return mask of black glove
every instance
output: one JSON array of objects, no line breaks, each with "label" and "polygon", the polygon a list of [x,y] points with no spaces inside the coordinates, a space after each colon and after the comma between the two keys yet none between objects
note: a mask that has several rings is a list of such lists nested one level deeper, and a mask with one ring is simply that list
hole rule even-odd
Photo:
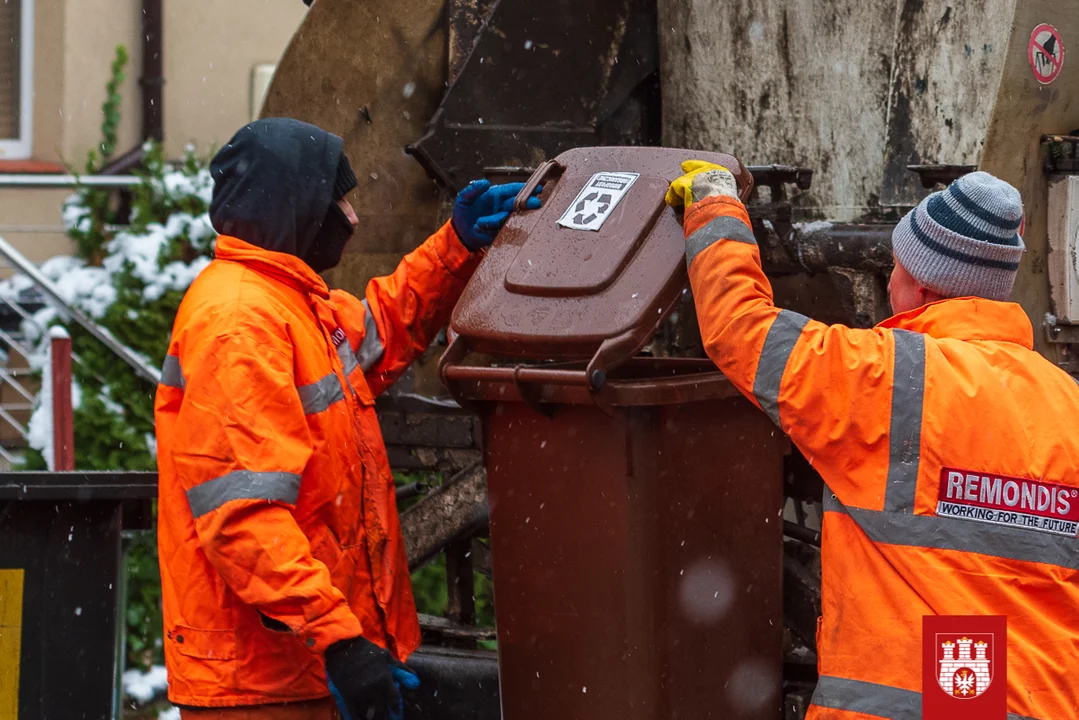
[{"label": "black glove", "polygon": [[399,684],[411,689],[418,686],[419,682],[414,673],[401,663],[393,659],[389,652],[362,637],[336,642],[328,648],[325,654],[326,670],[331,690],[347,720],[386,720],[402,717],[403,704]]}]

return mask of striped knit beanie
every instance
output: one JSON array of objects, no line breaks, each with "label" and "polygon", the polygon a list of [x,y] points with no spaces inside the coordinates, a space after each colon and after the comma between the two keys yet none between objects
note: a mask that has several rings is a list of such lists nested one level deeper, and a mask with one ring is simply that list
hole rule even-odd
[{"label": "striped knit beanie", "polygon": [[922,286],[946,297],[972,296],[1002,301],[1009,298],[1025,246],[1019,234],[1023,212],[1020,194],[1013,186],[985,172],[976,172],[960,177],[945,190],[931,194],[901,220],[893,232],[892,241],[896,259]]}]

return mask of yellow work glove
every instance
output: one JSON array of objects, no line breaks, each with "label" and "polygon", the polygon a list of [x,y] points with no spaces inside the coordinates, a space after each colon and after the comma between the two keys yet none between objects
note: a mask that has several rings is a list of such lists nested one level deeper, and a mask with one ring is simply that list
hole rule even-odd
[{"label": "yellow work glove", "polygon": [[700,160],[689,160],[683,162],[681,166],[684,174],[672,183],[665,198],[668,205],[675,209],[688,208],[694,203],[707,197],[722,195],[737,197],[737,183],[732,173],[726,168],[720,165]]}]

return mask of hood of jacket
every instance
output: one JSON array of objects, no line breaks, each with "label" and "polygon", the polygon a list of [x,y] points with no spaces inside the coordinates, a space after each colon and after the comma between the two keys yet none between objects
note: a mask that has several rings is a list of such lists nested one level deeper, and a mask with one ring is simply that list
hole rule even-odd
[{"label": "hood of jacket", "polygon": [[269,118],[255,121],[243,127],[215,156],[210,169],[215,184],[209,213],[213,227],[219,234],[234,237],[266,250],[305,258],[322,226],[333,199],[334,180],[343,151],[343,140],[339,137],[308,123],[286,118]]}]

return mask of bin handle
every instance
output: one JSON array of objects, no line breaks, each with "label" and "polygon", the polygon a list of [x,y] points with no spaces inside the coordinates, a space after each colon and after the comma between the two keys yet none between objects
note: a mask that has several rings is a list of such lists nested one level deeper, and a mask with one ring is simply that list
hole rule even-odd
[{"label": "bin handle", "polygon": [[527,202],[538,186],[546,180],[548,175],[560,175],[565,171],[566,166],[556,160],[548,160],[538,167],[515,198],[513,208],[516,213],[527,209]]},{"label": "bin handle", "polygon": [[447,371],[448,367],[453,365],[461,360],[468,353],[462,337],[452,330],[452,326],[447,328],[447,334],[449,342],[447,348],[443,353],[439,361],[437,371],[443,383],[449,386]]},{"label": "bin handle", "polygon": [[584,387],[594,394],[602,390],[607,383],[608,373],[631,358],[643,343],[633,330],[619,336],[605,340],[583,370],[575,370],[552,367],[521,365],[510,367],[491,367],[458,365],[468,351],[461,336],[454,334],[439,363],[439,374],[444,384],[452,388],[453,381],[466,380],[510,381],[519,387],[523,384],[550,383]]},{"label": "bin handle", "polygon": [[511,383],[515,385],[548,383],[584,387],[589,387],[588,374],[583,370],[548,369],[534,366],[519,365],[512,367],[492,367],[449,364],[443,368],[442,373],[444,381],[452,382],[461,380],[472,381],[490,381]]},{"label": "bin handle", "polygon": [[521,371],[526,369],[526,366],[518,365],[514,368],[513,375],[513,382],[518,393],[527,406],[536,412],[549,418],[553,418],[555,413],[555,408],[549,405],[545,405],[540,402],[537,394],[538,386],[526,386],[521,380],[520,375]]},{"label": "bin handle", "polygon": [[463,338],[452,330],[452,325],[446,329],[449,343],[438,363],[438,374],[443,384],[462,407],[477,412],[478,408],[471,403],[461,398],[459,393],[455,391],[455,384],[450,376],[449,370],[459,366],[454,365],[467,355],[467,350]]}]

